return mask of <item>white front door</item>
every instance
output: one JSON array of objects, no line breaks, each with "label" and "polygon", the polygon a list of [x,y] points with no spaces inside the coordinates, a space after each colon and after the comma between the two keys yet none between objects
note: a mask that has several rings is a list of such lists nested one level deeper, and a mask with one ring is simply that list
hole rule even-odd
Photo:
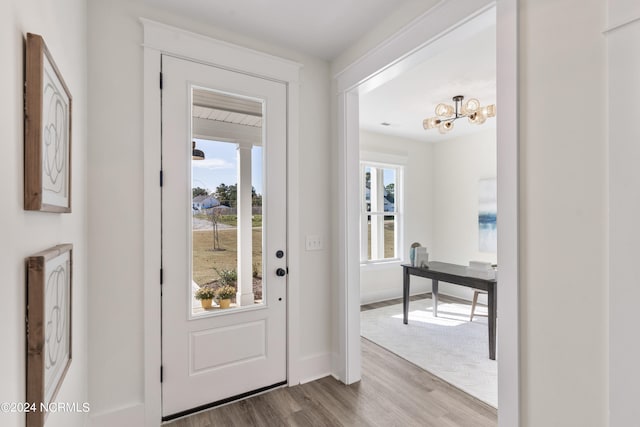
[{"label": "white front door", "polygon": [[[287,285],[286,267],[286,84],[163,55],[162,60],[162,264],[163,270],[162,303],[162,411],[164,420],[286,382],[286,307]],[[226,283],[235,288],[231,308],[221,308],[221,303],[214,301],[212,308],[203,309],[194,292],[203,287],[218,288]]]}]

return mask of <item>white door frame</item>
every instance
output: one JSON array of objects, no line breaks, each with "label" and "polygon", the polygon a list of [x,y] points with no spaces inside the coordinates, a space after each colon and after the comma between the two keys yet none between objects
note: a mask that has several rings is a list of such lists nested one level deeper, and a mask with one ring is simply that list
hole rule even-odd
[{"label": "white door frame", "polygon": [[[160,377],[161,355],[161,315],[160,306],[161,230],[159,173],[161,165],[161,94],[160,87],[161,55],[166,54],[254,76],[284,83],[287,87],[287,165],[289,177],[298,177],[299,91],[299,72],[301,64],[197,34],[164,24],[141,18],[144,31],[144,135],[143,140],[144,168],[144,344],[145,427],[155,427],[161,424],[161,388]],[[287,179],[288,200],[287,205],[287,251],[289,272],[287,306],[287,379],[289,384],[296,384],[300,382],[299,363],[299,291],[296,285],[300,283],[299,258],[300,251],[299,242],[300,231],[298,198],[299,188],[297,179]]]},{"label": "white door frame", "polygon": [[455,35],[452,31],[496,6],[497,40],[497,103],[500,112],[497,124],[497,169],[499,222],[498,257],[500,264],[498,294],[500,314],[500,326],[498,332],[498,419],[500,427],[514,427],[520,424],[519,388],[520,384],[519,353],[518,210],[518,149],[517,0],[444,0],[384,42],[334,76],[334,87],[337,91],[337,114],[338,216],[338,321],[339,347],[334,372],[344,383],[351,384],[361,379],[360,340],[359,229],[358,181],[359,141],[359,91],[378,86],[429,54],[431,42],[448,38],[455,42]]}]

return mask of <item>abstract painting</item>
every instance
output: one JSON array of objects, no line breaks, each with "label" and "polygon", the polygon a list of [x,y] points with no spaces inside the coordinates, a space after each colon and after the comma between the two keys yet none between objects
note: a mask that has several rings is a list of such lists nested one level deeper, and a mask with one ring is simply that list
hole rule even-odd
[{"label": "abstract painting", "polygon": [[42,37],[28,32],[26,49],[25,120],[25,174],[24,199],[25,209],[52,212],[71,212],[71,127],[72,97]]},{"label": "abstract painting", "polygon": [[27,322],[26,326],[27,340],[27,389],[26,402],[34,406],[27,412],[27,426],[42,426],[46,417],[47,409],[53,402],[70,365],[72,352],[71,335],[72,244],[62,244],[36,254],[27,258]]},{"label": "abstract painting", "polygon": [[479,236],[479,250],[482,252],[489,252],[493,253],[497,252],[497,182],[495,178],[489,179],[481,179],[479,182],[479,209],[478,214]]}]

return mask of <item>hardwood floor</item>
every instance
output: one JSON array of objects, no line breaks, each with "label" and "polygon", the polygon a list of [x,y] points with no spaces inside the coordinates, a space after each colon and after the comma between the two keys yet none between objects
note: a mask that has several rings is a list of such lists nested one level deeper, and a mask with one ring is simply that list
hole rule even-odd
[{"label": "hardwood floor", "polygon": [[404,426],[439,427],[495,427],[497,423],[497,414],[495,409],[481,402],[414,365],[367,340],[362,338],[362,381],[347,387],[332,377],[327,377],[302,385],[277,389],[273,391],[165,424],[169,427],[260,426]]},{"label": "hardwood floor", "polygon": [[[373,303],[370,303],[365,305],[361,305],[361,311],[365,311],[379,308],[383,307],[402,303],[402,298],[394,298],[396,299],[391,299]],[[431,292],[427,293],[419,294],[410,296],[409,299],[410,301],[414,301],[431,297]],[[446,298],[448,297],[443,295],[442,297]]]},{"label": "hardwood floor", "polygon": [[[400,304],[403,302],[402,298],[397,298],[395,299],[391,299],[379,302],[372,303],[361,306],[361,311],[365,311],[391,305]],[[469,301],[455,297],[442,294],[439,296],[439,300],[443,302],[450,302],[459,304],[463,304],[469,306],[469,311],[471,308],[471,304]],[[429,291],[428,293],[418,294],[410,296],[410,301],[414,301],[427,298],[431,298],[432,295]],[[487,307],[486,304],[477,303],[477,307]]]}]

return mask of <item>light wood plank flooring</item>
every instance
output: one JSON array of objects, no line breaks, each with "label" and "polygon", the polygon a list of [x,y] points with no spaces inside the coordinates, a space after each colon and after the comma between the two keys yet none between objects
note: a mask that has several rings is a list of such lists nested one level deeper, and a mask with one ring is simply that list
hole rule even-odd
[{"label": "light wood plank flooring", "polygon": [[165,424],[169,427],[258,426],[272,427],[277,426],[358,426],[493,427],[497,426],[497,414],[495,409],[481,402],[423,370],[366,339],[362,339],[362,381],[347,387],[332,377],[327,377],[303,385],[282,388],[244,400],[213,409]]},{"label": "light wood plank flooring", "polygon": [[[361,311],[365,311],[391,305],[400,304],[403,302],[402,298],[396,298],[383,301],[367,304],[361,306]],[[447,302],[460,304],[469,306],[469,314],[471,309],[471,303],[466,300],[451,296],[442,294],[439,294],[439,302]],[[431,292],[427,292],[429,293],[418,294],[410,296],[410,301],[415,301],[428,298],[432,298]],[[479,303],[478,302],[477,307],[484,307],[486,312],[487,305]]]}]

